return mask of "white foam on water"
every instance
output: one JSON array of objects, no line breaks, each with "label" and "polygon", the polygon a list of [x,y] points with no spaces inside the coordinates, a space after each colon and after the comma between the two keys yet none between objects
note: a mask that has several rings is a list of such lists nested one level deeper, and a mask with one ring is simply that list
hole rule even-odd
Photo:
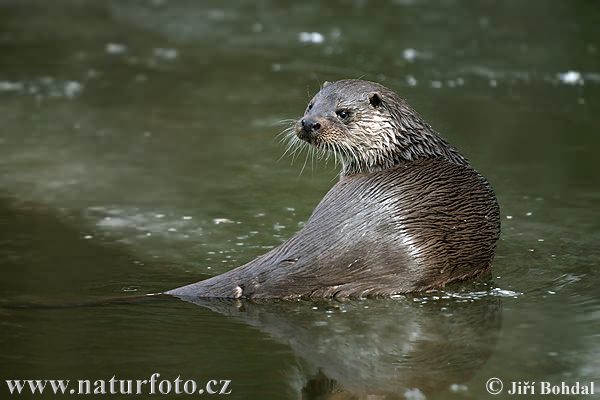
[{"label": "white foam on water", "polygon": [[324,35],[318,32],[300,32],[298,36],[300,42],[305,43],[322,44],[325,40],[325,39]]},{"label": "white foam on water", "polygon": [[582,85],[584,82],[582,74],[580,72],[572,70],[562,73],[558,73],[558,78],[562,83],[570,85]]}]

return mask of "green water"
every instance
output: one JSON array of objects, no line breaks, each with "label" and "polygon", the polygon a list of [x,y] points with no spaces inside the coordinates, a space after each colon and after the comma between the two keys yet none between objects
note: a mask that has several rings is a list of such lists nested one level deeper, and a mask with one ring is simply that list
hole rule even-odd
[{"label": "green water", "polygon": [[218,274],[253,259],[292,235],[336,179],[337,167],[297,157],[293,164],[276,137],[286,126],[278,122],[299,116],[322,81],[356,77],[379,81],[399,92],[491,181],[501,203],[503,230],[491,282],[418,297],[344,303],[190,304],[174,300],[90,307],[50,309],[0,309],[0,398],[9,397],[5,379],[147,379],[155,372],[168,379],[231,380],[231,399],[314,399],[387,398],[438,399],[549,398],[539,396],[489,395],[484,385],[490,377],[511,381],[594,382],[600,394],[600,218],[599,137],[600,111],[600,10],[595,2],[493,1],[472,2],[415,0],[299,2],[145,1],[0,1],[0,297],[2,304],[58,304],[157,292]]}]

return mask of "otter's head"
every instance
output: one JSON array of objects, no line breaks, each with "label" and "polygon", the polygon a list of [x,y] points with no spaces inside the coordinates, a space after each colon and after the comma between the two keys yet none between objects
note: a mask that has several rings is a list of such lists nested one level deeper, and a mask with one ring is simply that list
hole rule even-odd
[{"label": "otter's head", "polygon": [[403,162],[424,158],[443,158],[455,163],[468,166],[468,161],[435,132],[407,103],[391,90],[377,83],[359,80],[341,80],[331,83],[326,83],[310,102],[303,116],[295,124],[295,136],[317,148],[332,152],[341,159],[343,166],[342,175],[379,171]]}]

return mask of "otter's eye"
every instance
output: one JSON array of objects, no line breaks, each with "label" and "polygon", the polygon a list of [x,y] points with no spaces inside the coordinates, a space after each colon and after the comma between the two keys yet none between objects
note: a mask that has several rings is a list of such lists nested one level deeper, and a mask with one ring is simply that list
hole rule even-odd
[{"label": "otter's eye", "polygon": [[307,108],[307,112],[311,110],[313,107],[313,103],[310,103]]},{"label": "otter's eye", "polygon": [[339,118],[343,120],[347,119],[350,115],[350,112],[346,110],[338,110],[337,109],[336,114]]}]

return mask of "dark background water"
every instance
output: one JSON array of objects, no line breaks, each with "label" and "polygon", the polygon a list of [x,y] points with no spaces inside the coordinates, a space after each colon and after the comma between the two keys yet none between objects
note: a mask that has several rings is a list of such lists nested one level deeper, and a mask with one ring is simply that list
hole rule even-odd
[{"label": "dark background water", "polygon": [[491,283],[452,289],[447,292],[389,300],[338,303],[194,304],[172,301],[55,309],[0,309],[0,398],[8,394],[4,379],[101,379],[120,378],[147,379],[154,371],[169,379],[231,379],[232,399],[363,398],[370,394],[398,398],[488,398],[484,383],[492,376],[510,381],[595,382],[600,392],[600,249],[600,183],[597,152],[600,145],[600,9],[595,1],[550,2],[542,1],[472,2],[415,0],[302,2],[252,1],[0,1],[0,294],[3,304],[58,304],[160,291],[218,274],[248,261],[291,236],[336,179],[337,167],[307,160],[303,157],[279,159],[284,149],[275,136],[286,127],[278,122],[299,116],[322,81],[359,77],[379,81],[399,92],[492,182],[502,206],[503,229]]}]

